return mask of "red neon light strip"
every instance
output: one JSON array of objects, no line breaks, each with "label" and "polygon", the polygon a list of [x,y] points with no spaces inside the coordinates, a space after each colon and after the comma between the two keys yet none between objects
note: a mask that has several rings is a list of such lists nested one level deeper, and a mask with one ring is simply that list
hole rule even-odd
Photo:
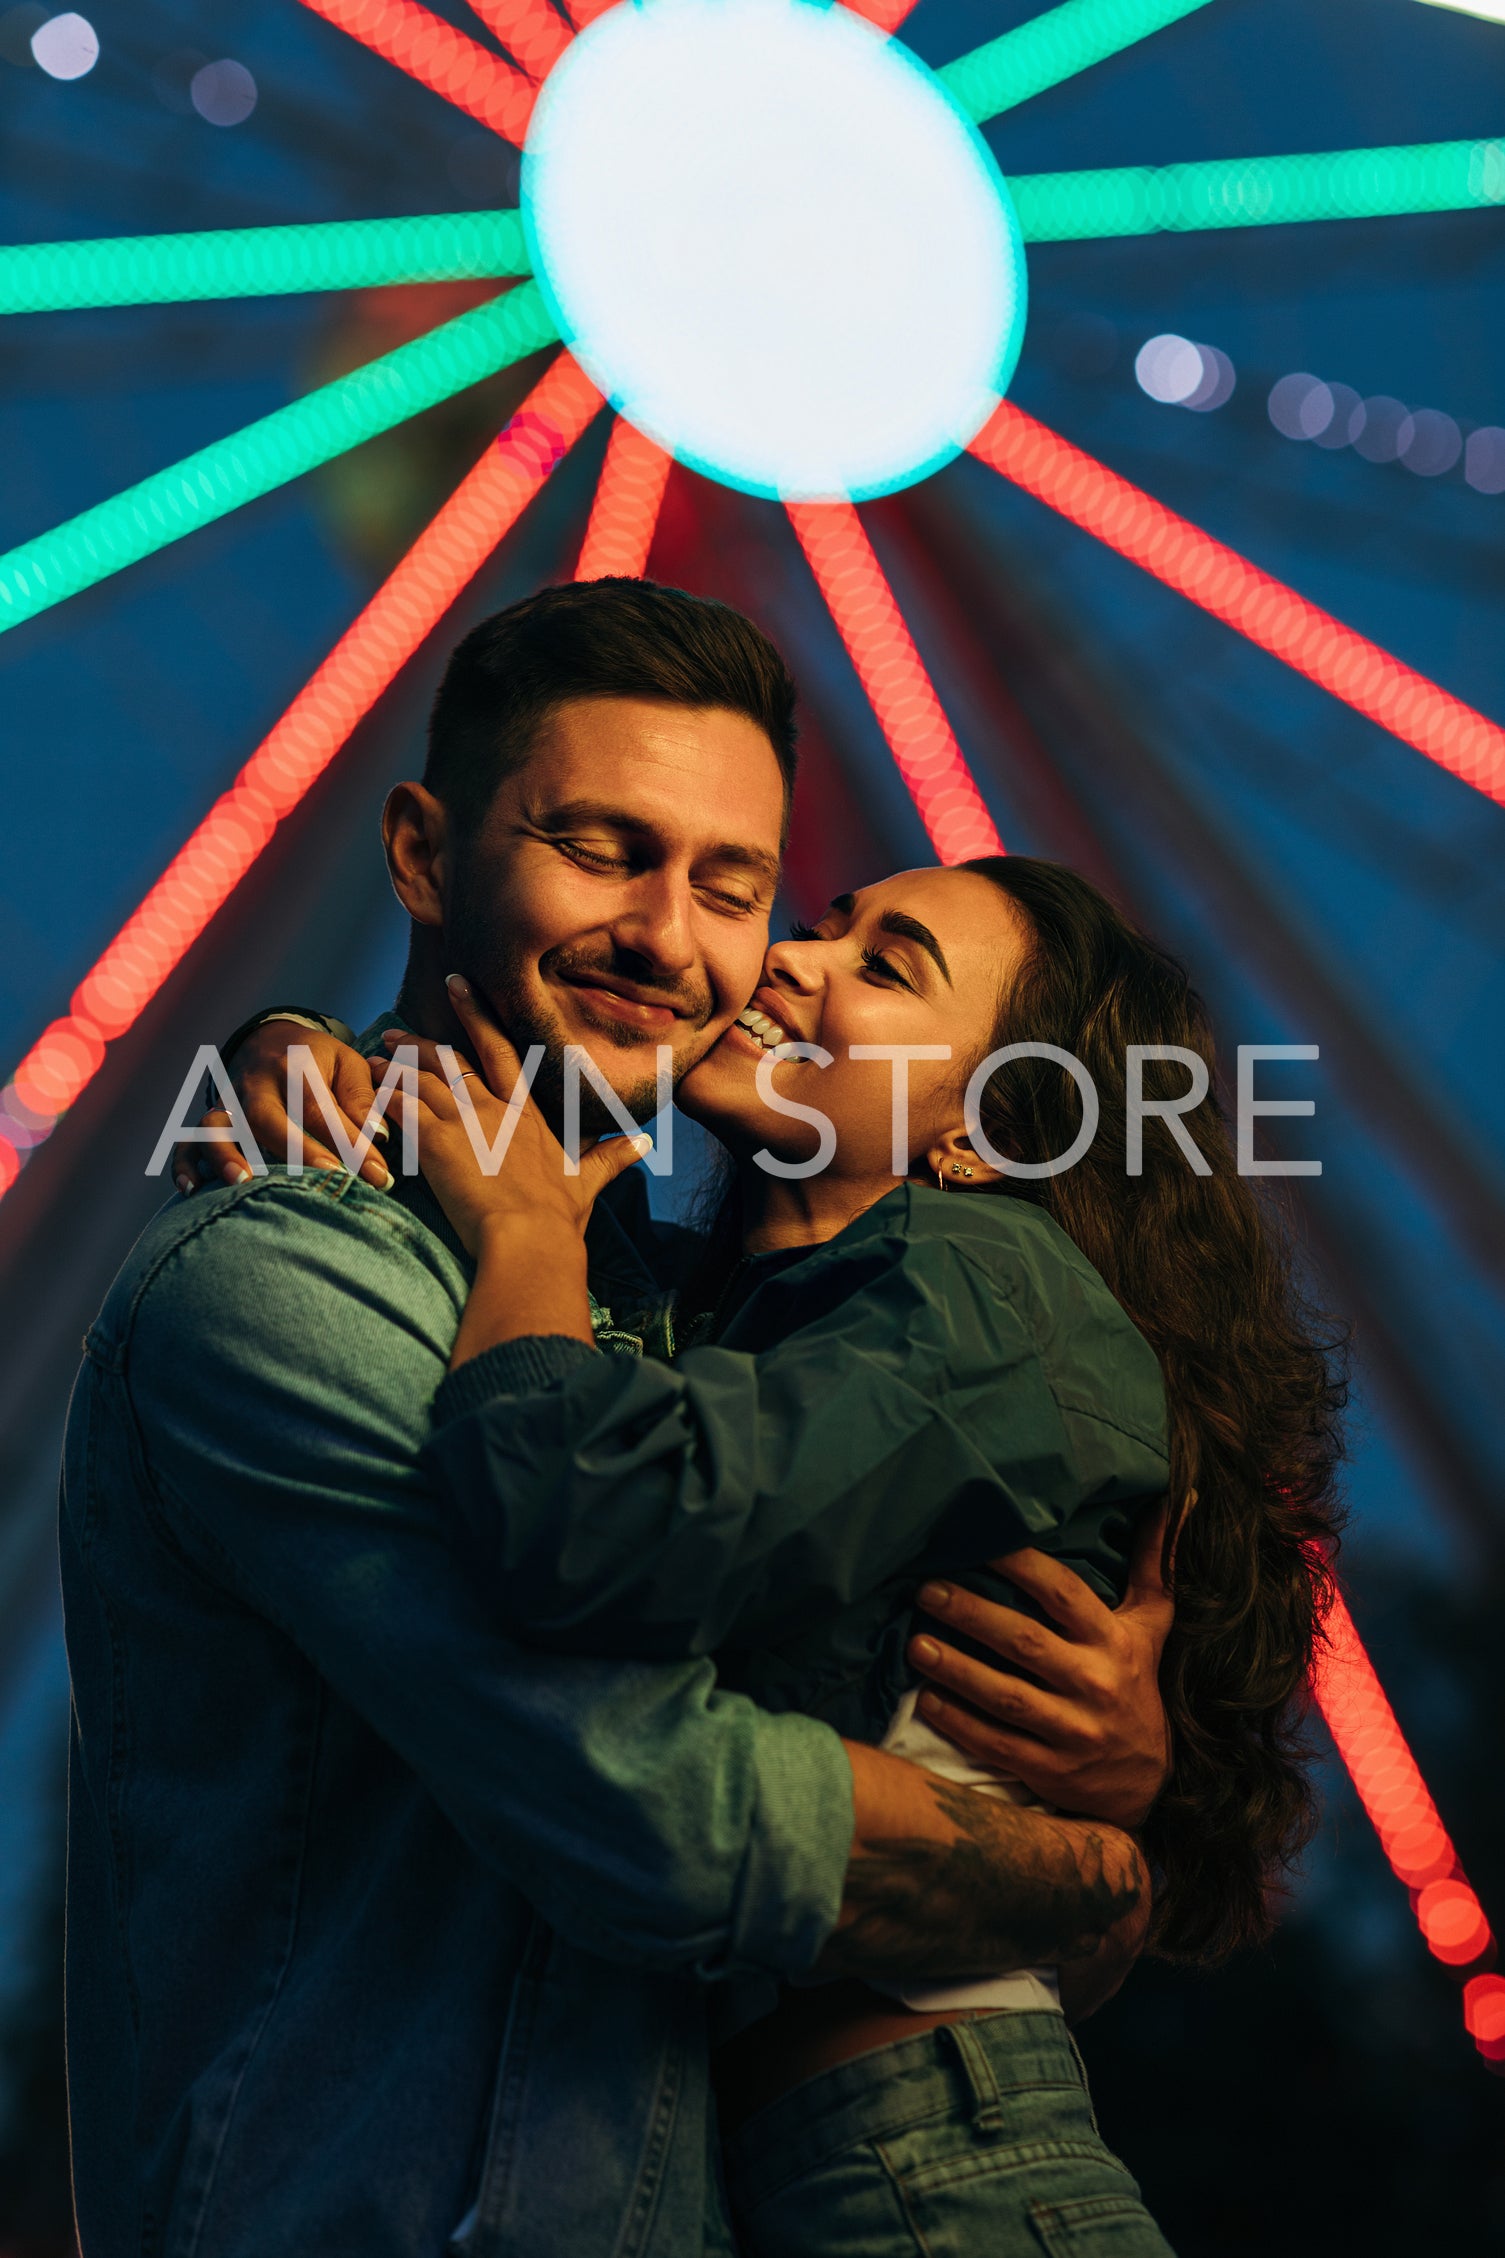
[{"label": "red neon light strip", "polygon": [[849,11],[863,18],[885,33],[892,35],[912,10],[917,0],[844,0]]},{"label": "red neon light strip", "polygon": [[1486,795],[1505,803],[1505,731],[1110,470],[1010,403],[1003,402],[971,444],[973,454],[1098,539]]},{"label": "red neon light strip", "polygon": [[305,5],[504,138],[522,146],[537,89],[510,64],[412,0],[302,0]]},{"label": "red neon light strip", "polygon": [[849,502],[787,504],[789,517],[922,821],[941,861],[951,864],[1004,849],[856,511]]},{"label": "red neon light strip", "polygon": [[[1480,1901],[1462,1873],[1458,1857],[1342,1597],[1336,1595],[1327,1623],[1327,1643],[1314,1677],[1314,1691],[1336,1747],[1397,1879],[1407,1886],[1421,1933],[1434,1957],[1460,1970],[1494,1955],[1494,1938]],[[1465,2020],[1480,2052],[1491,2061],[1505,2062],[1505,1977],[1481,1972],[1464,1986]]]},{"label": "red neon light strip", "polygon": [[671,461],[665,450],[620,417],[613,428],[575,574],[577,582],[612,576],[639,578],[645,574]]},{"label": "red neon light strip", "polygon": [[489,555],[602,404],[601,397],[570,356],[561,353],[504,430],[372,598],[82,981],[66,1016],[52,1023],[27,1053],[0,1098],[0,1180],[0,1197],[19,1173],[23,1152],[42,1142],[103,1063],[106,1045],[130,1027],[354,729]]},{"label": "red neon light strip", "polygon": [[572,39],[570,27],[545,0],[467,0],[473,12],[535,81],[542,81]]}]

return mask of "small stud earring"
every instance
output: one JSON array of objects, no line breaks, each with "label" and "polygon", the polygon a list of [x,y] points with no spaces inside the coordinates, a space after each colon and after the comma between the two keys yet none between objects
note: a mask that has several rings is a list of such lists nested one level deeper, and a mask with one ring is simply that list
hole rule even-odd
[{"label": "small stud earring", "polygon": [[971,1179],[974,1173],[972,1167],[965,1167],[962,1172],[966,1179]]},{"label": "small stud earring", "polygon": [[960,1164],[953,1162],[951,1166],[953,1176],[960,1176],[963,1172]]}]

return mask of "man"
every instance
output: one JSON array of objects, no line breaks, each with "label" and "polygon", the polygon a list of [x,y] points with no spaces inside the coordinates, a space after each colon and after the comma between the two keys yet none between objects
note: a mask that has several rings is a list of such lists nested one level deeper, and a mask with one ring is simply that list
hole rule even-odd
[{"label": "man", "polygon": [[[77,2207],[85,2258],[494,2255],[692,2258],[708,2234],[702,1984],[734,1972],[885,1975],[937,1960],[966,1900],[969,1971],[1028,1964],[1048,1934],[1089,1995],[1112,1981],[1143,1935],[1145,1878],[1133,1841],[1113,1827],[988,1806],[984,1862],[928,1776],[797,1716],[770,1717],[716,1688],[711,1667],[560,1662],[502,1638],[426,1487],[418,1460],[469,1288],[463,1251],[419,1179],[384,1194],[347,1175],[270,1173],[169,1205],[137,1243],[90,1334],[68,1426],[61,1541],[73,1694],[67,2028]],[[793,772],[793,687],[771,646],[738,614],[636,583],[550,590],[479,628],[456,652],[435,707],[425,782],[396,788],[385,821],[388,862],[414,931],[400,1014],[420,1034],[454,1037],[443,974],[464,971],[521,1045],[578,1043],[633,1108],[654,1103],[643,1051],[668,1042],[680,1072],[709,1047],[752,992],[763,950]],[[1137,1801],[1158,1766],[1158,1710],[1143,1698],[1148,1641],[1120,1647],[1097,1788],[1101,1809]],[[603,1319],[644,1292],[650,1229],[626,1192],[592,1224],[592,1286]],[[1030,1700],[958,1655],[952,1681],[1029,1721]]]}]

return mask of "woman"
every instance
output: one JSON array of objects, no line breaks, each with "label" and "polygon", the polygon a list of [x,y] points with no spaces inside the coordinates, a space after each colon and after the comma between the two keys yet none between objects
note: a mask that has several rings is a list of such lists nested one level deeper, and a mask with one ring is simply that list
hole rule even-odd
[{"label": "woman", "polygon": [[[1018,857],[905,874],[839,900],[815,928],[772,947],[754,1004],[680,1087],[679,1102],[728,1146],[735,1172],[693,1286],[672,1318],[678,1362],[634,1366],[594,1356],[580,1237],[586,1206],[540,1116],[525,1109],[499,1174],[477,1167],[462,1106],[494,1136],[503,1108],[480,1077],[420,1077],[423,1169],[478,1264],[430,1454],[436,1480],[494,1501],[473,1541],[503,1549],[512,1626],[540,1643],[658,1654],[715,1649],[726,1677],[770,1704],[801,1707],[957,1776],[957,1757],[917,1715],[904,1655],[917,1583],[1024,1541],[1055,1551],[1110,1596],[1121,1591],[1135,1502],[1162,1484],[1167,1437],[1176,1617],[1162,1676],[1175,1750],[1171,1783],[1144,1832],[1158,1875],[1155,1939],[1162,1952],[1208,1960],[1266,1932],[1268,1887],[1305,1835],[1311,1803],[1295,1733],[1325,1595],[1340,1387],[1293,1285],[1280,1236],[1237,1170],[1215,1099],[1180,1114],[1192,1148],[1152,1124],[1137,1175],[1125,1169],[1131,1046],[1178,1054],[1144,1076],[1151,1101],[1183,1086],[1188,1054],[1213,1065],[1206,1018],[1179,969],[1071,872]],[[1132,2183],[1099,2141],[1050,1968],[974,1985],[907,1988],[897,2007],[858,1984],[790,1994],[722,2050],[728,2182],[743,2244],[751,2253],[993,2249],[1164,2251]],[[974,1067],[1004,1043],[1068,1052],[1089,1071],[1102,1110],[1096,1136],[1072,1167],[1046,1172],[1083,1126],[1079,1085],[1052,1057],[1017,1058],[987,1079],[970,1126],[963,1097]],[[779,1420],[840,1340],[860,1370],[821,1422]],[[909,1515],[864,1516],[865,1470],[910,1450],[915,1476]],[[517,1063],[466,994],[456,999],[490,1084],[507,1089]],[[911,1050],[901,1149],[892,1082],[894,1045]],[[1020,1796],[1017,1783],[962,1770],[967,1789]],[[832,1124],[813,1173],[810,1114]],[[778,1111],[757,1087],[772,1048]]]}]

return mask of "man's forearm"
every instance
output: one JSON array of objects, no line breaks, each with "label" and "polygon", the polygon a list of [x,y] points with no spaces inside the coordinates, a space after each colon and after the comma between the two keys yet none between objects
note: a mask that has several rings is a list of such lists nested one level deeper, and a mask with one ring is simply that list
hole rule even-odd
[{"label": "man's forearm", "polygon": [[854,1778],[856,1825],[840,1920],[821,1958],[820,1972],[867,1977],[947,1980],[1004,1973],[1041,1964],[1091,1963],[1112,1970],[1127,1966],[1142,1940],[1150,1903],[1148,1872],[1133,1838],[1110,1826],[1024,1809],[936,1777],[885,1753],[848,1742]]}]

